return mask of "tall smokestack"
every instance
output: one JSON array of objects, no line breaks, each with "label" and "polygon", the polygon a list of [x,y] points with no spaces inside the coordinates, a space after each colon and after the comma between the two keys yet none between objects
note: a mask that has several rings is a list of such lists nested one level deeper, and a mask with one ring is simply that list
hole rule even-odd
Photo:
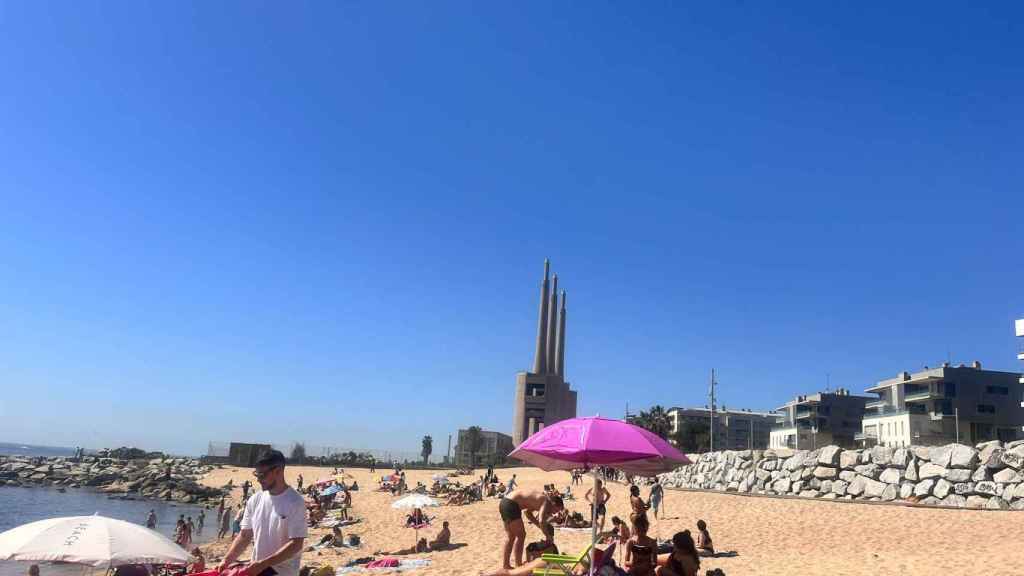
[{"label": "tall smokestack", "polygon": [[544,267],[544,275],[541,290],[537,340],[533,370],[535,374],[544,374],[547,368],[546,363],[547,346],[546,342],[547,334],[547,330],[549,274],[549,260],[545,258]]},{"label": "tall smokestack", "polygon": [[564,364],[565,342],[566,318],[566,293],[563,289],[562,293],[560,310],[558,316],[558,320],[557,341],[555,359],[555,371],[558,376],[564,380]]},{"label": "tall smokestack", "polygon": [[547,327],[547,373],[554,373],[556,369],[556,360],[555,356],[556,352],[558,316],[558,279],[557,274],[553,274],[550,296],[548,308]]}]

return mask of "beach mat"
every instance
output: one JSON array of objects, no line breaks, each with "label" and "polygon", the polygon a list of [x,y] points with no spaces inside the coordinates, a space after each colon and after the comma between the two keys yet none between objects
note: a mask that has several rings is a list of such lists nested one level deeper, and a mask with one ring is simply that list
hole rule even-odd
[{"label": "beach mat", "polygon": [[392,572],[402,572],[430,566],[432,560],[428,559],[403,559],[399,561],[399,565],[394,567],[369,568],[362,566],[343,567],[336,569],[336,574],[370,573],[374,574]]}]

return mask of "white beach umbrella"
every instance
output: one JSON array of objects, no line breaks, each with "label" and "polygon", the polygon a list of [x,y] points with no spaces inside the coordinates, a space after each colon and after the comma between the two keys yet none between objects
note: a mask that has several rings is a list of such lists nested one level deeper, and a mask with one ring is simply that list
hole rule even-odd
[{"label": "white beach umbrella", "polygon": [[[440,505],[438,501],[426,495],[413,493],[392,503],[392,508],[397,509],[411,509],[431,507],[436,507]],[[419,543],[418,535],[418,531],[423,525],[414,525],[416,542]]]},{"label": "white beach umbrella", "polygon": [[158,532],[130,522],[96,515],[54,518],[33,522],[0,533],[0,561],[66,562],[106,568],[129,564],[170,564],[183,565],[188,563],[190,554],[181,547]]},{"label": "white beach umbrella", "polygon": [[439,502],[429,496],[422,494],[414,493],[400,499],[392,503],[392,508],[397,509],[410,509],[430,507],[435,507],[439,506]]}]

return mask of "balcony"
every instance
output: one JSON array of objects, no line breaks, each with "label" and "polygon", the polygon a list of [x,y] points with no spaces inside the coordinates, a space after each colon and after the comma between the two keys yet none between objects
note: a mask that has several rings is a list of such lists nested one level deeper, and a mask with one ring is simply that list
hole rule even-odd
[{"label": "balcony", "polygon": [[809,409],[797,409],[795,416],[796,419],[802,419],[811,418],[815,416],[816,411]]},{"label": "balcony", "polygon": [[883,408],[890,405],[888,399],[884,398],[879,399],[867,402],[865,406],[866,409],[870,409]]},{"label": "balcony", "polygon": [[931,390],[922,390],[906,394],[904,397],[904,402],[911,402],[928,400],[934,398],[941,398],[941,395]]},{"label": "balcony", "polygon": [[899,410],[890,406],[884,406],[886,407],[879,408],[876,413],[870,414],[865,414],[863,418],[865,420],[876,418],[894,416],[912,413],[907,410]]},{"label": "balcony", "polygon": [[861,441],[870,440],[875,441],[878,437],[877,433],[858,432],[854,434],[854,441]]}]

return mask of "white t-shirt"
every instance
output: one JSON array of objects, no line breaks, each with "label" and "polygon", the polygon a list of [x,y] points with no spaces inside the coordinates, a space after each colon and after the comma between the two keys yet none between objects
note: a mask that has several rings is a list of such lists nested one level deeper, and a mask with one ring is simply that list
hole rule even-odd
[{"label": "white t-shirt", "polygon": [[[240,525],[242,529],[251,529],[253,533],[253,561],[261,561],[277,552],[289,539],[307,537],[307,521],[304,500],[293,488],[289,487],[284,492],[275,496],[264,490],[252,495],[247,502],[243,518]],[[273,567],[280,576],[298,576],[301,559],[301,551],[284,562]]]}]

